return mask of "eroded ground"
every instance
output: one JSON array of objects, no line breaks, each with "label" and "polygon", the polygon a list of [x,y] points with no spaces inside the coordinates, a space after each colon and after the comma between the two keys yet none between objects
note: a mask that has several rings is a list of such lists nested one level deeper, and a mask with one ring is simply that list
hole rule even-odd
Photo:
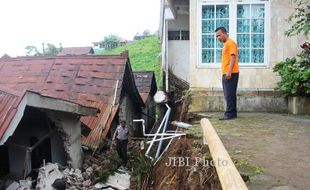
[{"label": "eroded ground", "polygon": [[[238,118],[234,120],[226,121],[219,121],[218,118],[221,114],[217,113],[198,113],[204,117],[208,117],[212,124],[216,129],[226,148],[235,161],[241,173],[246,173],[249,177],[251,181],[247,182],[249,189],[260,190],[272,189],[273,190],[296,190],[294,189],[306,190],[310,189],[310,116],[296,116],[285,114],[263,113],[239,113]],[[199,134],[199,126],[198,124],[196,133]]]},{"label": "eroded ground", "polygon": [[154,190],[217,190],[221,190],[220,184],[215,169],[214,165],[209,164],[211,157],[208,148],[199,142],[192,138],[188,137],[183,137],[176,140],[170,145],[169,149],[153,168],[152,172],[152,176],[149,182],[147,189]]}]

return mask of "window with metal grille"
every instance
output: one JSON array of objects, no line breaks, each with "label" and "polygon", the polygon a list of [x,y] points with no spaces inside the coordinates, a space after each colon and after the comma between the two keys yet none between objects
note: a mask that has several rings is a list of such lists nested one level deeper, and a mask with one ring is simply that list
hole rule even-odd
[{"label": "window with metal grille", "polygon": [[233,39],[238,44],[238,53],[239,65],[244,66],[261,66],[267,65],[267,54],[268,50],[267,41],[269,35],[268,28],[268,20],[269,16],[266,16],[270,5],[268,0],[260,1],[262,0],[255,0],[223,1],[206,0],[202,2],[200,11],[200,29],[199,31],[200,35],[198,35],[200,52],[199,54],[200,60],[199,66],[212,66],[219,67],[221,62],[221,55],[223,44],[216,39],[214,30],[221,25],[227,29],[229,37]]},{"label": "window with metal grille", "polygon": [[168,31],[168,40],[189,40],[189,31],[185,31],[182,30],[178,31]]}]

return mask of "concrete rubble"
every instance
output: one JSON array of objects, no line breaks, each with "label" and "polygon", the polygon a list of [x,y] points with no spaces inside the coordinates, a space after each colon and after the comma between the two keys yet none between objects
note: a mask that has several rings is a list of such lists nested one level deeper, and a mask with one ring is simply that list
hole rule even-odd
[{"label": "concrete rubble", "polygon": [[[94,190],[101,189],[94,186],[94,181],[96,180],[95,176],[95,172],[100,171],[101,167],[93,163],[92,166],[83,165],[88,167],[82,169],[84,170],[69,168],[67,167],[63,170],[59,169],[62,168],[57,164],[52,163],[48,163],[39,169],[39,174],[37,179],[37,183],[36,190],[52,190],[51,184],[57,179],[61,178],[65,179],[67,186],[66,190]],[[31,186],[32,182],[30,178],[29,180],[20,180],[19,183],[15,181],[10,184],[5,190],[32,190]]]},{"label": "concrete rubble", "polygon": [[51,184],[57,179],[62,178],[63,178],[64,175],[63,174],[59,169],[58,164],[51,163],[47,163],[47,164],[39,169],[39,172],[37,180],[37,184],[36,189],[39,190],[52,190]]},{"label": "concrete rubble", "polygon": [[128,190],[130,186],[130,172],[121,167],[112,175],[110,176],[109,177],[106,183],[98,183],[94,186],[96,190],[97,189],[100,189],[115,190],[115,189],[120,190]]},{"label": "concrete rubble", "polygon": [[[39,169],[38,178],[36,179],[27,178],[27,180],[13,181],[0,181],[0,186],[0,190],[42,190],[52,190],[51,184],[57,179],[61,178],[65,180],[67,186],[66,190],[99,190],[103,189],[107,190],[111,189],[116,190],[114,189],[122,190],[129,189],[130,183],[130,172],[122,167],[115,171],[113,175],[109,176],[109,177],[105,184],[98,182],[100,181],[99,176],[100,172],[105,168],[109,168],[113,163],[109,160],[109,156],[116,155],[116,151],[113,149],[108,149],[103,152],[98,152],[95,154],[91,155],[90,152],[86,153],[84,159],[84,163],[81,169],[75,169],[67,166],[63,167],[56,163],[47,163]],[[31,187],[36,180],[37,184],[36,187]],[[139,147],[139,142],[136,147]],[[1,187],[2,182],[4,187]]]},{"label": "concrete rubble", "polygon": [[32,183],[31,178],[29,178],[25,180],[19,180],[19,183],[15,181],[10,184],[5,190],[31,190],[31,187]]}]

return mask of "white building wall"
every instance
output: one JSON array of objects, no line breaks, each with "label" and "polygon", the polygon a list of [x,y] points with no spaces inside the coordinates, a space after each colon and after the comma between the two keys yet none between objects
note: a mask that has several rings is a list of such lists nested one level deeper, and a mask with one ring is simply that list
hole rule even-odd
[{"label": "white building wall", "polygon": [[[169,69],[173,74],[182,79],[188,82],[189,82],[189,41],[187,40],[169,40],[167,45],[168,47],[168,61]],[[177,14],[175,19],[173,20],[169,20],[168,23],[168,31],[189,31],[189,15],[187,14],[181,13],[183,14]]]},{"label": "white building wall", "polygon": [[169,55],[168,53],[169,69],[174,72],[172,73],[174,74],[180,78],[188,82],[189,82],[189,41],[182,40],[176,40],[174,41],[168,41],[168,45],[169,49],[168,48]]},{"label": "white building wall", "polygon": [[178,14],[174,20],[169,20],[168,22],[168,26],[169,30],[189,30],[189,15],[183,14]]}]

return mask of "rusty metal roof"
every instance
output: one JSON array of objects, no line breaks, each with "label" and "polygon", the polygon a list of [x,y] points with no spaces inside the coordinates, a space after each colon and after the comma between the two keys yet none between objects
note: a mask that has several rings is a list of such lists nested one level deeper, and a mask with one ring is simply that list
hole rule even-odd
[{"label": "rusty metal roof", "polygon": [[14,116],[17,111],[17,107],[24,93],[20,93],[7,89],[2,88],[4,87],[0,87],[0,111],[1,109],[0,116],[0,139],[1,139],[9,125]]},{"label": "rusty metal roof", "polygon": [[[121,90],[123,86],[124,78],[132,75],[125,75],[125,70],[131,70],[128,60],[128,53],[114,56],[99,56],[91,55],[69,56],[45,57],[28,57],[5,59],[0,59],[0,86],[5,86],[6,88],[21,92],[25,90],[30,90],[44,95],[66,100],[72,101],[85,106],[98,108],[100,112],[97,117],[82,117],[81,121],[90,128],[94,129],[99,125],[105,128],[106,124],[102,124],[103,121],[108,121],[113,112],[113,108],[117,106],[120,100]],[[8,99],[13,103],[17,97],[9,94],[3,95],[3,100]],[[3,114],[10,111],[8,106],[3,103],[0,103],[3,108],[0,113]],[[141,98],[138,94],[136,97],[139,108],[144,105]],[[98,145],[98,142],[85,144],[88,145]],[[136,89],[135,84],[132,84],[134,90]],[[106,110],[110,110],[108,114]],[[90,139],[94,139],[91,135]],[[104,139],[104,136],[99,137]],[[109,116],[108,119],[104,117]]]},{"label": "rusty metal roof", "polygon": [[94,54],[94,51],[92,47],[90,46],[86,46],[88,47],[68,47],[62,48],[61,53],[60,51],[57,55],[59,56],[70,55],[85,55]]},{"label": "rusty metal roof", "polygon": [[156,93],[157,87],[155,77],[155,75],[153,71],[138,71],[140,72],[135,72],[133,73],[134,75],[136,85],[140,95],[145,103],[148,97],[148,96],[152,96]]}]

